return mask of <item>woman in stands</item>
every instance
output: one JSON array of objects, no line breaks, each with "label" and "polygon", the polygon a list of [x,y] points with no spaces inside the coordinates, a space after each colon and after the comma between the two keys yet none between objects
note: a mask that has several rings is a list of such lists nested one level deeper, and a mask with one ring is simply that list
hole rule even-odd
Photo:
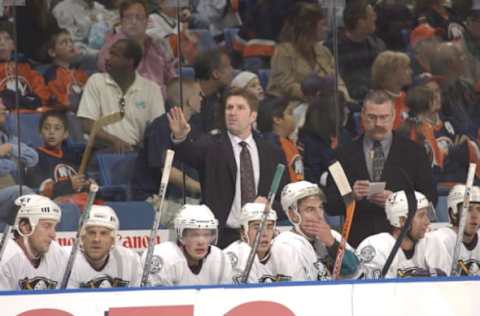
[{"label": "woman in stands", "polygon": [[[305,97],[301,89],[301,82],[312,72],[317,74],[321,77],[328,75],[333,75],[335,71],[335,66],[334,59],[328,48],[324,47],[322,41],[324,40],[327,29],[327,19],[323,14],[319,6],[315,4],[299,4],[295,14],[287,21],[282,31],[280,42],[276,47],[275,52],[271,61],[271,73],[269,83],[267,89],[268,93],[277,96],[287,96],[291,99],[301,102],[305,102]],[[340,77],[339,90],[343,92],[346,98],[350,99],[347,89],[342,79]]]}]

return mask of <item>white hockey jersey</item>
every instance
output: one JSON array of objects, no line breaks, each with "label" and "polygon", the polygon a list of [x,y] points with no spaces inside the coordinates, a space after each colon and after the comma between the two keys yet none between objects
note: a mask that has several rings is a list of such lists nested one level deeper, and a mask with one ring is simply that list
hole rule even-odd
[{"label": "white hockey jersey", "polygon": [[68,284],[67,288],[101,288],[124,287],[139,287],[141,282],[142,268],[139,255],[133,251],[117,244],[110,252],[108,261],[101,271],[97,271],[90,265],[81,251],[76,256],[71,275]]},{"label": "white hockey jersey", "polygon": [[[426,235],[416,243],[412,257],[408,258],[403,250],[399,249],[386,275],[387,278],[404,277],[425,277],[445,274],[449,274],[450,257],[443,256],[446,252],[445,246],[441,242]],[[376,279],[380,278],[382,269],[395,243],[396,239],[389,233],[381,233],[368,237],[362,241],[358,247],[356,253],[361,263],[361,267],[363,275],[362,278],[371,279]]]},{"label": "white hockey jersey", "polygon": [[[251,248],[246,242],[239,240],[234,242],[222,251],[229,257],[232,266],[233,278],[236,283],[240,283],[240,278],[246,267]],[[261,263],[257,255],[255,255],[254,261],[247,282],[250,283],[261,283],[278,281],[277,277],[272,270],[272,265],[271,254],[270,252],[269,257],[265,263]]]},{"label": "white hockey jersey", "polygon": [[0,290],[34,290],[53,289],[58,288],[61,282],[66,264],[68,259],[68,254],[56,241],[51,242],[48,252],[42,256],[39,266],[36,269],[31,263],[20,246],[13,240],[9,240],[5,250],[4,255],[0,264]]},{"label": "white hockey jersey", "polygon": [[[152,263],[150,269],[149,281],[150,285],[155,286],[186,285],[202,285],[229,284],[233,283],[232,274],[232,269],[229,258],[218,248],[214,246],[210,246],[209,252],[202,262],[202,266],[198,274],[193,273],[189,267],[183,251],[176,243],[167,241],[159,244],[155,246],[152,258]],[[145,262],[146,253],[145,251],[142,257],[142,262]]]},{"label": "white hockey jersey", "polygon": [[[274,239],[271,251],[272,255],[272,270],[274,274],[282,275],[287,279],[293,281],[320,280],[327,280],[331,279],[331,274],[326,265],[330,259],[326,247],[319,241],[315,241],[313,246],[311,242],[301,235],[291,231],[285,231],[280,234]],[[333,236],[337,241],[341,241],[341,236],[338,232],[331,230]],[[347,245],[347,250],[352,248]]]},{"label": "white hockey jersey", "polygon": [[[467,247],[464,243],[461,243],[458,263],[460,268],[460,275],[480,275],[480,248],[479,235],[477,231],[477,236],[473,243]],[[452,271],[451,270],[451,265],[453,261],[453,257],[455,245],[457,237],[457,233],[450,227],[443,227],[439,229],[428,233],[431,238],[437,239],[444,244],[447,252],[445,255],[450,257],[449,263],[450,263],[448,272]]]}]

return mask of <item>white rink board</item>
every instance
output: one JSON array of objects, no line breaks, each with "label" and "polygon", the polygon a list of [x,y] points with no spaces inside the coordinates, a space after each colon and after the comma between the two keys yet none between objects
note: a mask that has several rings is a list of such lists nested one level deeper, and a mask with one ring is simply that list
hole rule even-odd
[{"label": "white rink board", "polygon": [[[135,316],[224,316],[289,316],[293,315],[304,316],[332,315],[339,316],[381,315],[396,316],[404,315],[413,316],[447,316],[456,315],[467,316],[479,315],[480,303],[478,296],[480,289],[480,278],[473,277],[461,279],[446,278],[442,279],[403,280],[393,280],[378,282],[367,281],[327,282],[285,283],[277,285],[255,286],[201,287],[184,287],[155,289],[47,291],[26,294],[17,292],[0,292],[0,305],[1,315],[10,316],[16,315],[27,316]],[[41,311],[41,309],[57,309],[57,312],[49,311]]]}]

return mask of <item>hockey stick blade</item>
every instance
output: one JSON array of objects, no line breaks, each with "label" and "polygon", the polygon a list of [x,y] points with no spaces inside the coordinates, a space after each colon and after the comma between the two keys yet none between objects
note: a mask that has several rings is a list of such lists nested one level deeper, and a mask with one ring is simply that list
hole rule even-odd
[{"label": "hockey stick blade", "polygon": [[338,248],[333,271],[333,278],[338,279],[340,275],[341,267],[345,251],[346,244],[350,234],[351,226],[356,205],[352,190],[343,168],[338,161],[329,166],[329,171],[340,193],[344,202],[346,208],[346,212],[345,221],[342,230],[342,236],[340,244]]},{"label": "hockey stick blade", "polygon": [[469,166],[468,173],[466,181],[464,199],[462,207],[459,213],[459,224],[455,246],[453,255],[452,260],[451,275],[454,276],[460,275],[460,268],[458,264],[460,257],[460,252],[461,246],[463,239],[469,208],[471,196],[471,191],[475,175],[476,168],[476,164],[470,162]]},{"label": "hockey stick blade", "polygon": [[252,268],[256,253],[260,243],[260,238],[264,231],[266,226],[267,218],[279,187],[285,168],[284,164],[278,164],[275,172],[268,196],[267,202],[264,209],[261,222],[260,227],[255,236],[254,244],[252,246],[249,255],[246,266],[241,278],[241,283],[246,283]]},{"label": "hockey stick blade", "polygon": [[122,120],[124,116],[124,112],[122,110],[121,112],[117,112],[107,115],[103,116],[97,120],[95,122],[93,126],[89,135],[88,141],[82,157],[79,169],[79,174],[81,175],[85,174],[86,169],[91,156],[94,144],[96,138],[96,134],[104,127]]},{"label": "hockey stick blade", "polygon": [[173,162],[174,155],[174,151],[170,149],[166,151],[166,155],[160,184],[159,193],[160,202],[158,206],[155,210],[154,220],[152,230],[151,229],[147,253],[145,259],[142,275],[141,284],[142,287],[146,286],[148,282],[148,276],[150,272],[150,267],[158,229],[160,222],[163,207],[164,207],[165,196],[168,185],[171,170]]},{"label": "hockey stick blade", "polygon": [[63,276],[60,286],[61,289],[66,289],[72,270],[77,253],[79,248],[81,231],[82,231],[85,219],[89,216],[90,210],[94,202],[97,193],[99,188],[97,184],[91,184],[90,187],[87,202],[83,213],[80,218],[79,226],[76,235],[70,254]]}]

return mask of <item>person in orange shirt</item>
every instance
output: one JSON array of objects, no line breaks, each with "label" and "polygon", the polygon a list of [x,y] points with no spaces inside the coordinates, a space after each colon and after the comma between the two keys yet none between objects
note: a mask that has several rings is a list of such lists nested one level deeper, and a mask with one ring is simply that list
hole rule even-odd
[{"label": "person in orange shirt", "polygon": [[48,54],[52,61],[52,66],[45,72],[45,78],[50,94],[50,98],[49,107],[74,111],[78,108],[78,106],[84,86],[88,78],[87,74],[84,70],[71,67],[71,64],[78,55],[78,52],[75,47],[70,33],[65,29],[59,29],[51,34],[48,44]]},{"label": "person in orange shirt", "polygon": [[20,60],[17,67],[18,75],[18,80],[15,79],[15,63],[12,59],[12,54],[16,44],[13,38],[13,25],[7,21],[0,21],[0,96],[9,110],[15,108],[15,91],[18,90],[19,94],[19,107],[23,109],[35,109],[47,103],[49,98],[49,92],[44,82],[43,77],[26,62]]},{"label": "person in orange shirt", "polygon": [[394,102],[395,108],[395,120],[393,126],[396,130],[408,116],[408,112],[409,110],[405,103],[405,93],[403,89],[412,83],[412,70],[410,66],[410,58],[405,53],[389,51],[384,51],[377,56],[372,66],[372,82],[375,89],[382,90],[390,96]]},{"label": "person in orange shirt", "polygon": [[292,107],[289,104],[288,98],[284,97],[268,97],[261,102],[258,110],[257,123],[257,129],[262,133],[263,137],[269,140],[281,148],[284,155],[284,160],[287,164],[290,182],[296,182],[304,179],[304,171],[302,158],[295,143],[288,136],[293,133],[295,129],[295,123],[293,117]]}]

